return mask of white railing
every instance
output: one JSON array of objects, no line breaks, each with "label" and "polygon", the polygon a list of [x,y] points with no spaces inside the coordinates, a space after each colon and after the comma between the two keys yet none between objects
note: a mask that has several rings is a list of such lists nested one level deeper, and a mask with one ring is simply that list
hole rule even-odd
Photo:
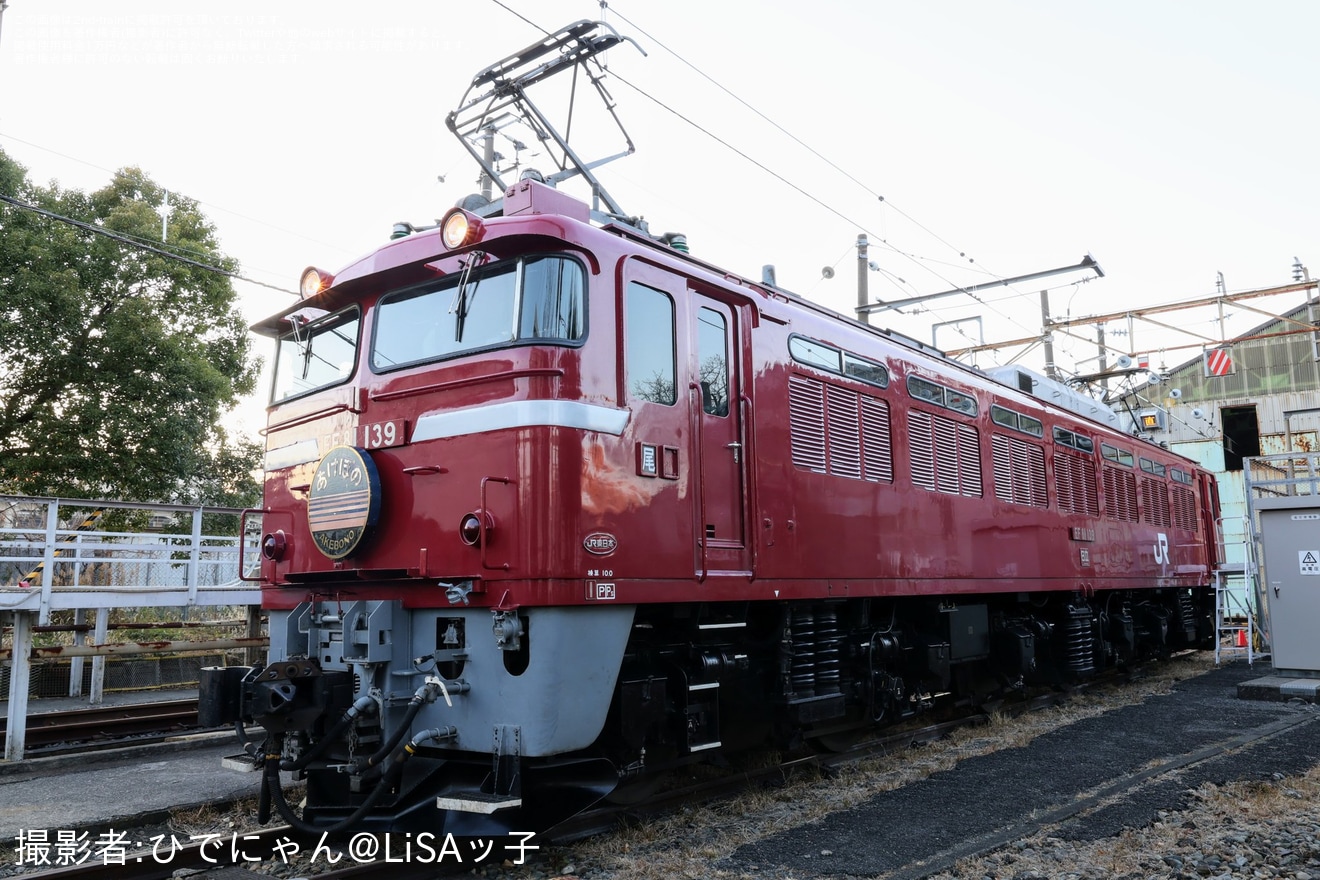
[{"label": "white railing", "polygon": [[[91,609],[96,610],[91,645],[80,630],[72,647],[61,647],[58,652],[71,658],[70,696],[81,693],[83,659],[92,657],[91,703],[100,702],[106,656],[123,653],[230,645],[250,648],[265,642],[258,632],[260,592],[256,584],[240,578],[239,559],[259,561],[259,533],[240,535],[243,511],[231,508],[0,495],[0,619],[8,618],[10,648],[0,647],[0,661],[10,667],[4,761],[23,759],[31,662],[42,654],[33,639],[34,624],[49,625],[52,610],[74,610],[76,630]],[[248,606],[248,635],[241,639],[203,643],[154,643],[137,646],[108,642],[109,611],[115,608]]]},{"label": "white railing", "polygon": [[[50,610],[74,608],[192,606],[258,603],[256,585],[239,581],[240,540],[238,533],[240,509],[196,506],[0,496],[0,610],[39,610],[42,624],[48,621]],[[205,534],[206,519],[217,516],[233,519],[231,534]],[[130,523],[129,530],[112,530],[102,527],[117,521]],[[259,559],[254,545],[245,552],[245,559]]]}]

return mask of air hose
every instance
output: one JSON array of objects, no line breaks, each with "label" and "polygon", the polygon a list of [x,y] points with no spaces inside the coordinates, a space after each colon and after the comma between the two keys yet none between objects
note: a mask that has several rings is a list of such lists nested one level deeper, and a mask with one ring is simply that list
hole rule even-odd
[{"label": "air hose", "polygon": [[369,696],[361,696],[354,703],[325,735],[308,751],[293,761],[282,762],[279,769],[287,771],[295,771],[303,769],[313,760],[321,754],[330,743],[338,739],[348,728],[357,716],[375,708],[376,704],[375,700]]},{"label": "air hose", "polygon": [[377,804],[383,795],[394,787],[405,763],[422,743],[429,740],[451,738],[457,734],[457,729],[451,726],[444,728],[434,728],[423,731],[401,747],[394,750],[383,770],[381,779],[362,804],[357,807],[351,814],[328,826],[318,826],[307,822],[295,814],[285,798],[279,778],[279,755],[267,755],[262,787],[262,804],[272,799],[279,814],[294,829],[307,834],[335,834],[352,828]]}]

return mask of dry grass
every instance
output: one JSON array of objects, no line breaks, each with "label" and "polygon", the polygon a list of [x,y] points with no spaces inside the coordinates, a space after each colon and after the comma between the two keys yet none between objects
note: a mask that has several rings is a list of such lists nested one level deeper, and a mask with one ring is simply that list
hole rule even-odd
[{"label": "dry grass", "polygon": [[1204,784],[1189,793],[1198,802],[1194,810],[1165,813],[1149,827],[1125,830],[1115,837],[1087,843],[1069,843],[1044,833],[1022,841],[1009,852],[960,861],[952,872],[932,876],[932,880],[952,880],[969,877],[1039,876],[1059,877],[1066,869],[1067,875],[1086,878],[1132,876],[1167,875],[1170,867],[1162,861],[1165,855],[1180,857],[1198,853],[1214,853],[1226,856],[1240,850],[1255,831],[1268,839],[1273,828],[1295,829],[1315,826],[1320,800],[1320,766],[1299,777],[1275,780],[1234,782],[1223,786]]},{"label": "dry grass", "polygon": [[246,798],[230,804],[204,804],[190,808],[179,809],[172,812],[168,823],[171,831],[193,835],[221,833],[249,833],[261,827],[256,822],[258,803],[256,798]]},{"label": "dry grass", "polygon": [[955,767],[959,761],[998,750],[1023,746],[1047,732],[1168,691],[1177,683],[1212,669],[1213,659],[1200,654],[1164,664],[1142,680],[1114,689],[1078,695],[1057,707],[1016,718],[996,713],[985,726],[960,729],[941,741],[864,761],[836,778],[825,779],[817,772],[797,772],[776,789],[754,791],[730,801],[687,808],[671,816],[585,842],[567,854],[574,866],[590,865],[594,875],[647,880],[673,877],[724,880],[765,875],[714,870],[710,862],[730,855],[736,849],[862,803],[882,792],[892,790]]}]

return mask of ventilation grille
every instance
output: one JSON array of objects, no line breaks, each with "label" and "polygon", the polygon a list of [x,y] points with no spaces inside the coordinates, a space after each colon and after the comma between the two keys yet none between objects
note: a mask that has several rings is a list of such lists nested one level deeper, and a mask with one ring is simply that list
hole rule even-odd
[{"label": "ventilation grille", "polygon": [[789,401],[790,435],[792,461],[796,467],[820,473],[826,473],[824,393],[823,383],[794,376],[789,379]]},{"label": "ventilation grille", "polygon": [[993,480],[996,495],[1001,501],[1044,508],[1048,505],[1044,450],[1039,446],[1014,438],[998,435],[992,435]]},{"label": "ventilation grille", "polygon": [[1108,518],[1121,521],[1135,522],[1138,518],[1136,479],[1132,473],[1111,468],[1103,468],[1103,477],[1105,500],[1105,513]]},{"label": "ventilation grille", "polygon": [[893,482],[889,405],[881,399],[805,377],[791,376],[789,380],[789,405],[791,457],[794,465],[805,470],[859,480]]},{"label": "ventilation grille", "polygon": [[1172,512],[1172,520],[1174,527],[1193,532],[1197,530],[1197,522],[1195,496],[1192,490],[1182,486],[1172,486],[1171,490],[1172,494],[1171,502]]},{"label": "ventilation grille", "polygon": [[1167,527],[1171,525],[1168,494],[1165,484],[1152,480],[1143,480],[1141,488],[1142,492],[1143,518],[1146,523]]},{"label": "ventilation grille", "polygon": [[1099,516],[1099,504],[1096,477],[1095,464],[1093,460],[1062,451],[1056,451],[1054,458],[1055,479],[1059,508],[1062,512],[1092,516]]},{"label": "ventilation grille", "polygon": [[978,496],[982,494],[979,437],[975,428],[942,416],[912,409],[908,415],[909,442],[913,483],[922,488],[947,494]]}]

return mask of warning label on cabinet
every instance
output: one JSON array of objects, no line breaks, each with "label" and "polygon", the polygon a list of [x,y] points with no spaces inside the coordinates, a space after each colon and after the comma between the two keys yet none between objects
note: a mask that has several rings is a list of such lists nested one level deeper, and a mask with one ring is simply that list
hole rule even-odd
[{"label": "warning label on cabinet", "polygon": [[1300,574],[1320,576],[1320,550],[1298,550]]}]

